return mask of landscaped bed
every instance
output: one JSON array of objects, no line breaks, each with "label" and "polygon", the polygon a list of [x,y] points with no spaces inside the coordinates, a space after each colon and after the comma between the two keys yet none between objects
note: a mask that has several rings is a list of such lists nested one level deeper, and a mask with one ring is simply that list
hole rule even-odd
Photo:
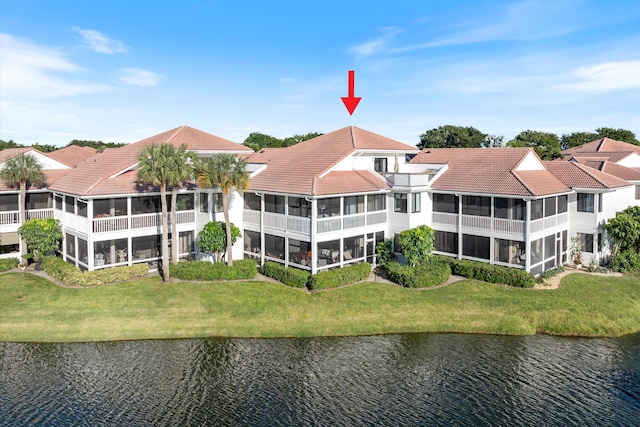
[{"label": "landscaped bed", "polygon": [[156,276],[113,285],[88,288],[67,288],[58,286],[41,277],[26,273],[5,273],[0,276],[0,341],[60,342],[211,337],[261,337],[355,335],[418,332],[451,332],[525,335],[538,333],[591,336],[618,336],[640,331],[640,276],[606,277],[577,274],[566,276],[557,290],[519,289],[469,279],[432,290],[420,292],[384,283],[368,282],[320,293],[308,293],[276,283],[260,281],[238,282],[186,282],[164,283]]}]

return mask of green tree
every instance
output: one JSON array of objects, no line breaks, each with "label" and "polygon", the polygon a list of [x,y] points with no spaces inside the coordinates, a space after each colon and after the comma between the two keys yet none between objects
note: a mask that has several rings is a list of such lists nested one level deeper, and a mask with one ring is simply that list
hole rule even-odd
[{"label": "green tree", "polygon": [[52,218],[41,219],[35,218],[26,221],[23,225],[18,228],[18,233],[33,254],[34,260],[38,260],[49,252],[58,249],[59,242],[63,237],[59,221]]},{"label": "green tree", "polygon": [[473,127],[467,127],[447,125],[429,130],[420,136],[420,143],[416,146],[420,149],[429,148],[475,148],[482,147],[487,134],[482,133],[477,129]]},{"label": "green tree", "polygon": [[[221,252],[226,254],[227,246],[227,239],[225,223],[220,221],[211,221],[205,225],[198,235],[198,246],[201,251],[210,255],[215,254],[215,261],[219,261],[222,259]],[[232,246],[241,236],[241,232],[232,222],[230,225],[231,230]]]},{"label": "green tree", "polygon": [[0,151],[4,149],[13,148],[17,148],[24,147],[20,144],[15,143],[13,140],[6,141],[0,140]]},{"label": "green tree", "polygon": [[238,159],[233,154],[220,154],[203,160],[198,166],[197,177],[198,184],[203,188],[212,188],[217,187],[221,188],[223,209],[226,229],[227,241],[227,265],[232,267],[232,241],[231,224],[229,218],[229,193],[234,186],[238,192],[248,190],[249,186],[249,177],[244,160]]},{"label": "green tree", "polygon": [[322,135],[322,133],[312,132],[303,135],[297,134],[296,134],[290,137],[284,138],[282,141],[282,147],[286,147],[317,137]]},{"label": "green tree", "polygon": [[434,249],[435,231],[426,225],[420,225],[420,226],[407,230],[401,232],[398,237],[398,241],[403,256],[406,258],[409,265],[415,267],[426,262]]},{"label": "green tree", "polygon": [[[160,186],[162,213],[162,270],[163,280],[167,281],[170,276],[169,260],[168,237],[167,203],[166,194],[169,183],[178,181],[176,169],[176,161],[178,149],[169,143],[160,143],[146,146],[139,155],[138,177],[141,181],[150,183],[156,186]],[[172,210],[175,209],[175,202],[172,206]],[[174,236],[177,242],[177,236]]]},{"label": "green tree", "polygon": [[37,143],[32,145],[33,148],[38,150],[44,153],[49,153],[55,151],[59,149],[57,146],[49,144],[41,144]]},{"label": "green tree", "polygon": [[614,241],[613,256],[615,257],[619,250],[624,251],[640,252],[640,206],[635,206],[616,213],[615,217],[608,220],[605,229]]},{"label": "green tree", "polygon": [[115,148],[127,145],[123,143],[108,142],[88,140],[78,140],[74,139],[66,145],[69,146],[74,145],[82,147],[90,147],[95,149],[102,152],[105,148]]},{"label": "green tree", "polygon": [[194,176],[194,167],[196,159],[195,154],[187,150],[186,145],[182,144],[178,149],[176,149],[169,160],[172,164],[171,169],[172,173],[167,178],[167,184],[172,187],[170,210],[171,219],[172,241],[173,239],[171,262],[175,265],[178,261],[179,247],[179,243],[177,227],[177,197],[178,189],[186,182],[193,180]]},{"label": "green tree", "polygon": [[596,139],[605,137],[620,141],[621,141],[636,145],[640,145],[640,143],[633,132],[628,130],[619,128],[617,129],[605,127],[601,127],[596,129],[598,136]]},{"label": "green tree", "polygon": [[586,143],[594,141],[600,138],[599,133],[589,132],[574,132],[570,134],[563,134],[561,138],[561,146],[563,150],[564,150],[582,145]]},{"label": "green tree", "polygon": [[542,160],[551,160],[562,157],[561,150],[562,152],[561,144],[556,134],[537,131],[528,130],[520,133],[512,140],[507,143],[507,147],[532,147]]},{"label": "green tree", "polygon": [[276,148],[287,147],[316,137],[322,135],[322,133],[312,132],[302,135],[297,134],[292,136],[281,139],[265,134],[257,132],[252,132],[242,144],[256,151],[258,151],[263,148]]},{"label": "green tree", "polygon": [[[19,186],[19,209],[20,221],[24,222],[26,218],[25,214],[26,198],[26,190],[28,181],[31,185],[38,186],[43,184],[46,178],[42,170],[42,166],[35,157],[27,153],[24,153],[7,160],[4,165],[0,174],[5,183],[11,186]],[[21,253],[24,254],[24,245]]]}]

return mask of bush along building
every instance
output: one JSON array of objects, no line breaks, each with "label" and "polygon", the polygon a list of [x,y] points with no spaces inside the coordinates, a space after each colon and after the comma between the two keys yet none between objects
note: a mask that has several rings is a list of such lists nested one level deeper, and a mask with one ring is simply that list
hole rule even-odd
[{"label": "bush along building", "polygon": [[[250,178],[248,191],[232,191],[229,198],[230,218],[244,236],[233,246],[233,259],[254,258],[261,264],[270,261],[314,272],[366,261],[375,263],[375,247],[380,241],[397,236],[401,231],[425,224],[435,230],[435,253],[522,269],[536,274],[575,261],[571,256],[579,245],[583,263],[608,261],[611,246],[603,225],[625,207],[640,205],[640,147],[606,138],[565,151],[564,160],[542,161],[531,148],[428,149],[424,150],[351,126],[284,148],[263,149],[256,152],[246,147],[185,125],[126,146],[97,152],[89,148],[72,146],[47,154],[31,149],[11,149],[0,151],[0,169],[10,159],[21,154],[34,156],[40,163],[46,179],[40,186],[28,183],[25,200],[20,200],[19,184],[0,181],[0,257],[19,257],[22,249],[17,230],[25,219],[54,217],[61,222],[63,237],[59,256],[86,271],[145,262],[153,270],[161,256],[161,205],[159,188],[141,181],[137,174],[139,153],[148,145],[167,142],[177,147],[183,144],[199,158],[225,153],[244,158]],[[199,188],[193,181],[179,187],[177,199],[177,236],[170,236],[170,245],[177,245],[179,258],[198,259],[206,257],[198,249],[198,232],[210,221],[223,221],[220,190]],[[20,214],[20,202],[25,204],[24,219]]]}]

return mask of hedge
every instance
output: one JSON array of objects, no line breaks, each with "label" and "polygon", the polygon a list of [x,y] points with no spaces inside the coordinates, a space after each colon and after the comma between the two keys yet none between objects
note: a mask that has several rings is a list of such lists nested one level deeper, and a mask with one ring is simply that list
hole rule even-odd
[{"label": "hedge", "polygon": [[286,285],[298,288],[305,288],[308,283],[310,275],[308,271],[296,268],[288,268],[278,262],[266,261],[262,268],[262,272],[265,276],[270,277]]},{"label": "hedge", "polygon": [[559,274],[565,271],[564,266],[560,266],[546,271],[539,275],[537,279],[536,278],[536,282],[541,283],[542,283],[546,280]]},{"label": "hedge", "polygon": [[345,267],[327,271],[324,271],[311,276],[308,285],[309,289],[314,290],[335,288],[341,286],[361,281],[367,279],[371,273],[371,264],[364,262],[357,264],[352,264]]},{"label": "hedge", "polygon": [[130,267],[126,266],[109,268],[93,271],[83,271],[59,258],[52,256],[46,256],[42,258],[42,270],[51,276],[69,285],[91,286],[108,284],[146,276],[150,267],[145,263],[141,264],[136,264]]},{"label": "hedge", "polygon": [[18,266],[18,259],[16,258],[7,258],[3,259],[0,259],[0,272],[3,272],[8,271]]},{"label": "hedge", "polygon": [[175,265],[171,265],[169,271],[171,276],[184,280],[200,280],[204,281],[254,279],[257,273],[256,262],[251,259],[233,261],[232,267],[227,266],[226,262],[217,262],[213,263],[206,261],[183,261]]},{"label": "hedge", "polygon": [[612,263],[612,270],[619,272],[627,272],[640,271],[640,253],[633,252],[629,250],[625,250],[620,252],[613,258]]},{"label": "hedge", "polygon": [[475,279],[491,283],[505,283],[511,286],[527,288],[531,288],[535,286],[535,277],[530,273],[520,269],[510,268],[469,260],[461,260],[451,257],[441,256],[439,258],[447,262],[451,268],[452,274],[462,276],[471,279]]},{"label": "hedge", "polygon": [[408,265],[403,265],[397,262],[391,262],[387,263],[386,270],[390,280],[405,287],[414,288],[423,288],[437,286],[447,281],[451,274],[451,269],[448,263],[438,259],[434,259],[425,264],[419,265],[415,268]]}]

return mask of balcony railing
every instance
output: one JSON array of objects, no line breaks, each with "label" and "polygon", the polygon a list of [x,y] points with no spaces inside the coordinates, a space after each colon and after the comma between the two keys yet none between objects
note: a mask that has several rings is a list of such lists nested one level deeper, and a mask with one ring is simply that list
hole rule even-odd
[{"label": "balcony railing", "polygon": [[[515,236],[523,236],[526,231],[526,222],[522,220],[507,219],[468,215],[461,215],[462,225],[462,231],[491,231],[493,226],[493,231],[499,233]],[[457,228],[459,218],[458,214],[434,212],[432,216],[433,225],[442,225]]]},{"label": "balcony railing", "polygon": [[402,187],[423,186],[427,186],[435,174],[431,172],[427,173],[398,173],[388,172],[383,174],[386,179],[388,184],[393,187]]},{"label": "balcony railing", "polygon": [[[127,216],[122,216],[95,218],[93,220],[93,233],[99,233],[121,231],[130,229],[157,228],[161,226],[161,213],[146,214]],[[195,211],[179,211],[177,214],[177,224],[186,224],[195,222]],[[171,214],[167,213],[168,226],[171,226]]]},{"label": "balcony railing", "polygon": [[[10,211],[0,212],[0,225],[6,225],[19,224],[21,223],[19,210],[14,211]],[[52,218],[53,216],[53,208],[46,208],[44,209],[34,209],[26,211],[26,216],[27,220],[35,218],[41,219]]]}]

